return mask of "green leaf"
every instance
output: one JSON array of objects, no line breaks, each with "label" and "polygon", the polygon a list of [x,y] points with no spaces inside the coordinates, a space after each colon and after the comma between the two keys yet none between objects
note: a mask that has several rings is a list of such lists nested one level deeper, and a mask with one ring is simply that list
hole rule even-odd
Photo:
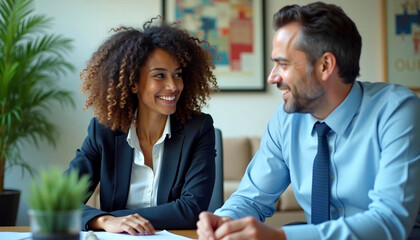
[{"label": "green leaf", "polygon": [[[34,14],[34,0],[1,0],[0,5],[0,159],[6,159],[6,165],[0,162],[0,172],[5,172],[5,166],[10,167],[16,165],[21,166],[23,171],[27,171],[32,175],[30,163],[23,160],[20,155],[16,153],[22,143],[29,141],[37,146],[41,140],[46,140],[54,146],[59,135],[55,125],[48,116],[54,103],[58,103],[63,106],[75,106],[71,92],[60,89],[57,80],[69,71],[73,71],[74,67],[68,60],[68,55],[72,49],[72,40],[57,34],[49,33],[48,29],[51,25],[53,20],[44,15]],[[0,179],[0,192],[4,186],[4,179]]]},{"label": "green leaf", "polygon": [[82,202],[84,202],[88,196],[89,177],[85,175],[80,177],[77,170],[72,171],[66,175],[56,168],[53,168],[48,171],[42,170],[41,173],[41,178],[39,183],[33,180],[30,192],[30,197],[27,201],[29,205],[32,209],[50,211],[63,211],[79,209],[82,207]]}]

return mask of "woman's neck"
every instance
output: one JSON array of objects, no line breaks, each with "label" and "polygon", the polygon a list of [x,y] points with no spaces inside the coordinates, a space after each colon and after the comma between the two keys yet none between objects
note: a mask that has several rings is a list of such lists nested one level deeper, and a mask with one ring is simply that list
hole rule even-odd
[{"label": "woman's neck", "polygon": [[166,115],[158,114],[151,116],[153,115],[142,114],[138,113],[136,124],[137,128],[137,135],[139,139],[139,141],[144,141],[152,145],[154,145],[161,136],[162,136],[168,116]]}]

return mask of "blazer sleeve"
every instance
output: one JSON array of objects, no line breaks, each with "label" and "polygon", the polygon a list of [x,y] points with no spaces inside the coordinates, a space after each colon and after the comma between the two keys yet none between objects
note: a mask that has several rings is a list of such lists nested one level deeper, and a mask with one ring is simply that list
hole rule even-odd
[{"label": "blazer sleeve", "polygon": [[[205,116],[200,125],[195,124],[194,129],[199,132],[197,139],[191,140],[190,150],[183,149],[183,154],[188,151],[191,159],[188,159],[189,165],[184,165],[187,169],[178,169],[177,174],[186,170],[185,176],[181,184],[173,186],[171,190],[172,196],[177,195],[177,191],[180,191],[180,196],[166,203],[153,207],[131,210],[121,210],[110,212],[115,216],[125,216],[131,214],[137,213],[149,220],[156,229],[188,229],[195,228],[199,213],[207,210],[211,197],[214,185],[215,173],[215,134],[213,125],[213,121],[210,115],[202,114]],[[185,134],[188,134],[187,129]],[[184,127],[190,129],[191,127]]]},{"label": "blazer sleeve", "polygon": [[[96,137],[98,129],[99,124],[95,118],[93,118],[90,123],[88,129],[88,134],[83,143],[81,148],[77,149],[75,158],[70,162],[69,167],[64,173],[68,173],[76,168],[79,172],[79,176],[86,175],[90,176],[90,181],[89,192],[91,195],[94,191],[100,180],[101,158],[101,153],[99,149]],[[82,217],[82,229],[87,231],[87,222],[93,218],[100,215],[109,214],[109,213],[91,207],[84,204],[83,208]],[[88,199],[86,199],[84,203],[86,203]]]}]

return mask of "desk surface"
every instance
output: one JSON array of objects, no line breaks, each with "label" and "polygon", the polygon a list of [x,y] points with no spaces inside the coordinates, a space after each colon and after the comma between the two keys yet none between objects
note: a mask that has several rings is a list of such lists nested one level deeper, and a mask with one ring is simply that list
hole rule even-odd
[{"label": "desk surface", "polygon": [[[6,227],[2,226],[4,227],[0,227],[0,232],[30,232],[30,228],[27,226],[16,226]],[[167,230],[170,232],[179,235],[195,239],[197,239],[197,237],[196,230]]]}]

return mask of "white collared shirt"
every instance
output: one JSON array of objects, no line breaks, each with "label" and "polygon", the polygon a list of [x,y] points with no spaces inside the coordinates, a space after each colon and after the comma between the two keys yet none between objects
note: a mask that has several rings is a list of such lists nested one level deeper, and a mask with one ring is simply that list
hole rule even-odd
[{"label": "white collared shirt", "polygon": [[164,144],[166,136],[171,137],[170,120],[170,116],[168,116],[162,136],[158,140],[153,147],[152,159],[153,159],[153,169],[146,165],[144,155],[141,149],[136,130],[135,120],[128,131],[127,141],[130,147],[134,148],[134,159],[132,167],[129,193],[126,206],[127,209],[133,209],[151,207],[157,205],[157,195],[161,169],[161,165],[164,149]]}]

